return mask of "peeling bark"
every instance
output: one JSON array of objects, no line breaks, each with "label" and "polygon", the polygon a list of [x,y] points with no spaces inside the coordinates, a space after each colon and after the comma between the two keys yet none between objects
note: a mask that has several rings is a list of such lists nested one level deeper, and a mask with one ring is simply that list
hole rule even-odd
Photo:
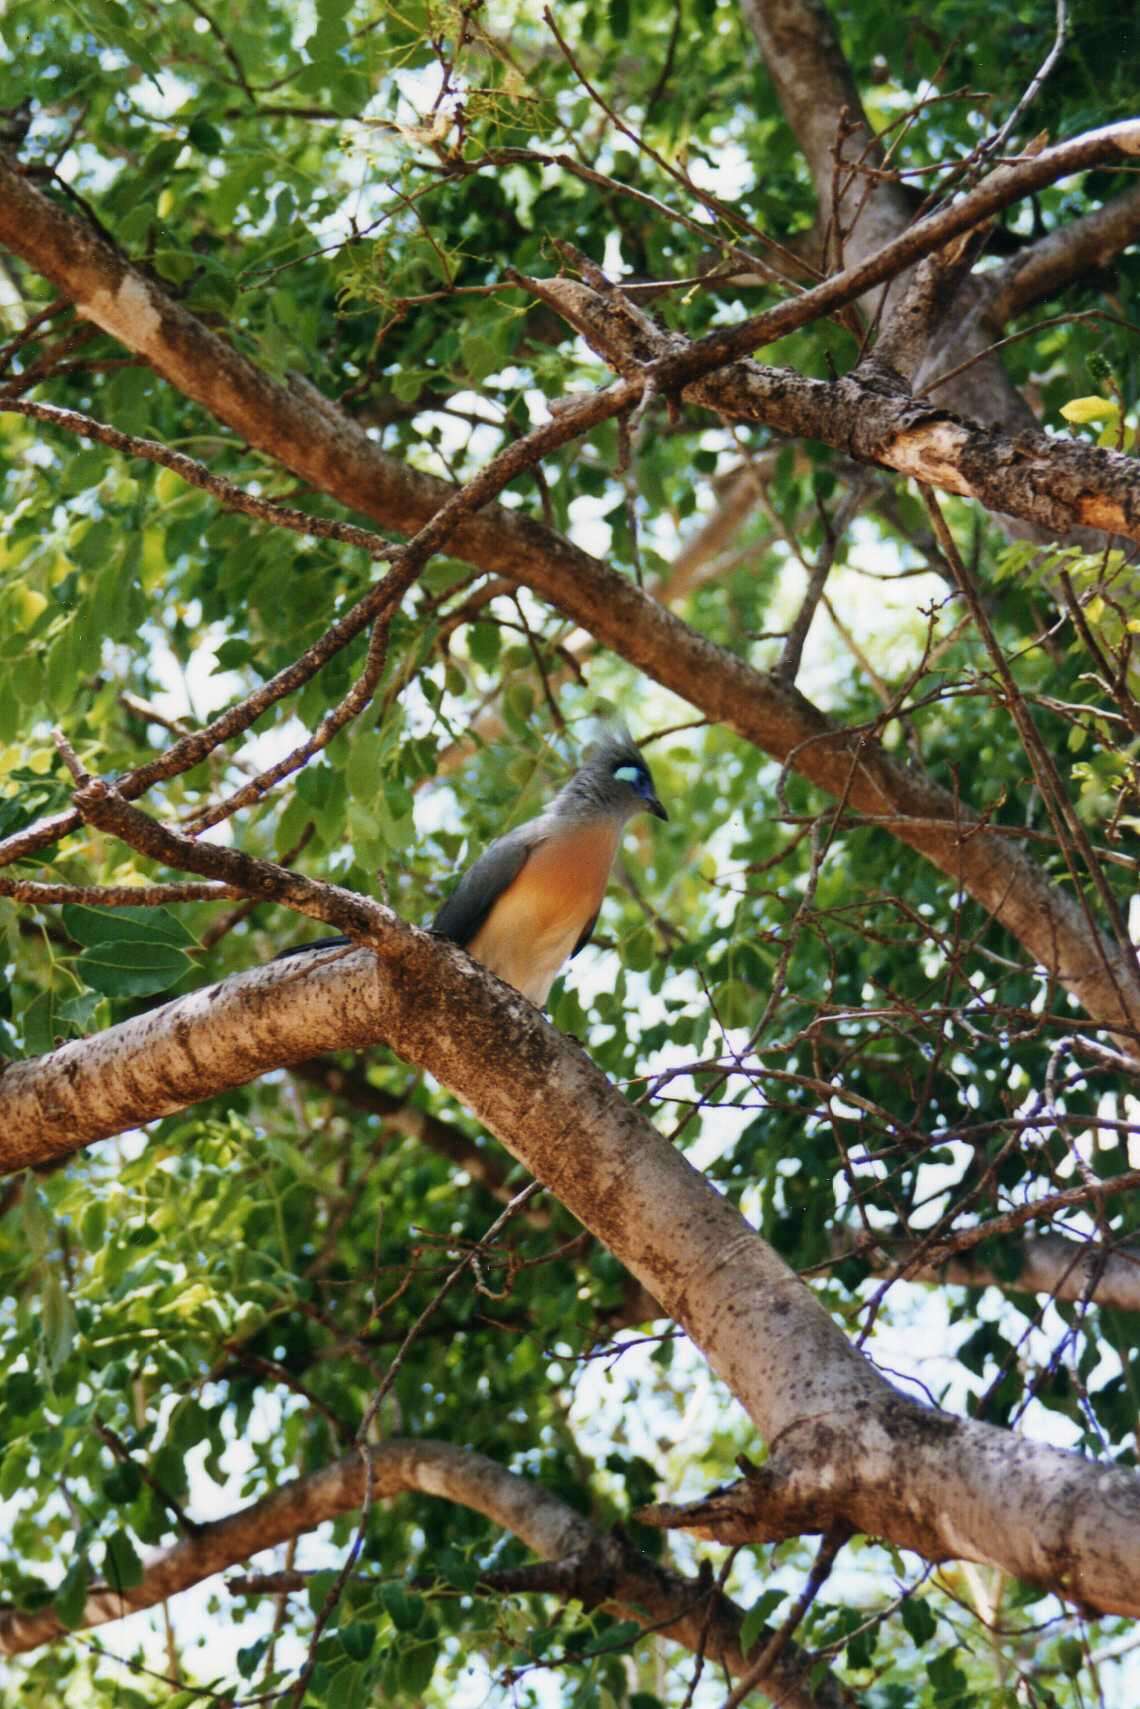
[{"label": "peeling bark", "polygon": [[[824,382],[743,359],[684,387],[684,397],[730,419],[761,422],[787,434],[839,445],[856,460],[889,468],[1034,523],[1055,539],[1083,526],[1140,540],[1140,468],[1134,458],[1089,445],[1083,440],[1027,432],[1016,437],[960,419],[944,407],[912,396],[900,375],[872,359],[838,381]],[[677,354],[687,341],[665,332],[616,292],[607,297],[573,280],[528,281],[534,291],[555,306],[617,373],[629,378],[649,362]]]},{"label": "peeling bark", "polygon": [[336,1044],[355,1048],[380,1039],[444,1084],[625,1264],[686,1330],[769,1443],[764,1523],[846,1524],[937,1560],[958,1556],[990,1563],[1096,1610],[1140,1616],[1140,1478],[981,1424],[930,1411],[898,1394],[853,1347],[804,1285],[715,1189],[618,1094],[577,1045],[558,1034],[530,1004],[456,949],[416,929],[393,925],[382,956],[362,950],[260,968],[33,1062],[13,1064],[0,1082],[0,1133],[11,1155],[52,1157]]}]

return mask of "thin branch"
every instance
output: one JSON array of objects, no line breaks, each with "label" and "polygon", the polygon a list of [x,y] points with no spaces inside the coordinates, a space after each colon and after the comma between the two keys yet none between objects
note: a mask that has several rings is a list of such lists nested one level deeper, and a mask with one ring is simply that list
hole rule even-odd
[{"label": "thin branch", "polygon": [[779,1628],[774,1632],[756,1660],[724,1700],[720,1709],[739,1709],[752,1690],[767,1678],[831,1572],[839,1552],[852,1533],[849,1527],[840,1525],[823,1538],[803,1589]]},{"label": "thin branch", "polygon": [[1056,20],[1054,40],[1044,60],[1004,123],[994,135],[983,142],[978,149],[979,157],[986,158],[999,154],[1022,116],[1034,100],[1055,66],[1063,50],[1067,32],[1067,16],[1065,0],[1056,0]]},{"label": "thin branch", "polygon": [[233,884],[225,882],[189,882],[162,884],[105,886],[95,885],[71,885],[12,879],[0,875],[0,894],[22,903],[47,906],[68,905],[116,908],[142,906],[159,907],[182,903],[209,902],[243,897],[247,892]]},{"label": "thin branch", "polygon": [[817,608],[824,594],[827,579],[845,539],[848,528],[866,496],[868,482],[865,474],[856,475],[833,520],[824,516],[825,538],[818,552],[815,565],[810,569],[808,583],[800,608],[787,634],[774,674],[782,681],[790,685],[794,682],[799,670],[804,646]]},{"label": "thin branch", "polygon": [[194,459],[159,442],[133,435],[73,410],[28,400],[0,396],[0,413],[17,414],[103,444],[124,454],[166,467],[192,486],[211,494],[225,509],[301,535],[332,540],[362,549],[372,559],[387,559],[395,549],[392,543],[371,530],[308,513],[250,493],[224,477],[218,476]]}]

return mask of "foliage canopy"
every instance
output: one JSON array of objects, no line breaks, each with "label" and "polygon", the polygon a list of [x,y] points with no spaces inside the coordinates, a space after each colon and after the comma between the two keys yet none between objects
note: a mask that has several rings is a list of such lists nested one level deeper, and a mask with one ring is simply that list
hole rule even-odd
[{"label": "foliage canopy", "polygon": [[[1008,929],[873,814],[856,814],[582,633],[562,611],[443,550],[394,615],[376,699],[291,778],[228,821],[234,844],[430,917],[457,870],[495,835],[538,809],[572,766],[594,712],[619,708],[648,748],[671,821],[632,837],[592,948],[555,993],[550,1013],[748,1215],[871,1355],[944,1404],[1132,1467],[1137,1427],[1136,1317],[1083,1289],[1020,1291],[1031,1221],[969,1248],[984,1288],[881,1281],[909,1241],[956,1235],[1036,1198],[1085,1183],[1087,1202],[1057,1209],[1054,1229],[1107,1255],[1136,1234],[1136,1197],[1112,1192],[1137,1141],[1129,1068]],[[411,469],[460,484],[561,401],[609,381],[602,359],[525,286],[590,258],[669,330],[694,339],[774,301],[771,267],[811,280],[820,229],[817,187],[736,0],[565,5],[546,20],[533,4],[89,0],[81,10],[10,0],[1,24],[0,100],[31,183],[99,229],[162,288],[274,381],[299,374]],[[470,1445],[656,1557],[669,1552],[637,1510],[724,1481],[754,1441],[745,1419],[613,1257],[546,1194],[529,1202],[441,1301],[438,1290],[526,1178],[431,1078],[380,1050],[261,1081],[10,1185],[1,1222],[3,1602],[80,1623],[91,1582],[130,1589],[189,1514],[224,1512],[347,1454],[399,1349],[372,1433]],[[828,713],[961,797],[1111,932],[1135,890],[1135,606],[1125,553],[1009,540],[997,520],[959,498],[944,507],[1066,808],[1035,777],[1007,690],[940,552],[916,490],[825,445],[655,399],[638,428],[604,423],[516,479],[504,500],[661,596],[726,655],[774,670],[813,562],[836,549],[797,685]],[[379,572],[366,551],[236,514],[159,464],[6,408],[30,397],[187,453],[236,486],[326,520],[347,513],[87,319],[18,253],[2,269],[0,834],[67,808],[73,784],[50,736],[58,725],[91,772],[124,774],[272,678],[365,594]],[[526,1547],[472,1507],[414,1494],[370,1505],[351,1577],[310,1656],[314,1706],[466,1702],[684,1704],[693,1658],[612,1614],[485,1583],[531,1559]],[[857,1539],[795,1638],[875,1709],[1087,1703],[1095,1653],[1121,1632],[983,1568],[930,1569],[886,1543]],[[10,974],[0,1017],[5,1054],[33,1056],[259,962],[299,935],[287,909],[226,901],[126,909],[0,901]],[[836,5],[842,53],[914,207],[1010,113],[1053,41],[1050,7]],[[295,1564],[321,1570],[286,1604],[234,1596],[215,1580],[160,1645],[128,1630],[145,1670],[129,1675],[78,1637],[12,1665],[12,1700],[78,1705],[231,1700],[292,1685],[358,1523],[352,1514],[299,1544]],[[1122,244],[1010,317],[1004,372],[1050,431],[1132,450],[1140,258]],[[363,634],[255,722],[252,737],[151,788],[146,810],[182,826],[317,730],[365,664]],[[1073,135],[1132,113],[1138,63],[1120,44],[1120,6],[1088,0],[1017,134]],[[1130,192],[1134,177],[1109,165],[1052,186],[1001,216],[985,264],[998,268]],[[173,876],[111,838],[80,830],[11,869],[17,878],[129,887]],[[743,1552],[726,1583],[760,1623],[785,1617],[802,1585],[812,1546],[799,1539]],[[867,304],[765,348],[762,361],[825,381],[860,360]],[[746,480],[754,486],[722,539],[707,532]],[[726,1688],[710,1667],[695,1701],[720,1702]],[[832,529],[853,490],[860,512],[837,543]],[[1102,1702],[1128,1700],[1102,1667]]]}]

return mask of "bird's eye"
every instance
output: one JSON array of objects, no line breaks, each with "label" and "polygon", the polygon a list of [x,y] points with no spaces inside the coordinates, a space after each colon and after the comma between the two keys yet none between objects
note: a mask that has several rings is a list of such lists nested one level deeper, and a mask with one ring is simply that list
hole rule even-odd
[{"label": "bird's eye", "polygon": [[631,786],[636,786],[642,778],[642,773],[639,768],[631,765],[622,765],[615,769],[613,775],[615,779]]}]

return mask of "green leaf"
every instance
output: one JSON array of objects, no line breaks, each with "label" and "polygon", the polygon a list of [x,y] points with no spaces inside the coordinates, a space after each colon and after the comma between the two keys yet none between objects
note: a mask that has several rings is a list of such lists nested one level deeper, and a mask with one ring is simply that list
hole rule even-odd
[{"label": "green leaf", "polygon": [[762,1593],[745,1615],[741,1624],[740,1637],[741,1650],[747,1656],[769,1624],[772,1613],[786,1598],[786,1592],[775,1589],[770,1589]]},{"label": "green leaf", "polygon": [[221,134],[210,121],[199,115],[192,120],[187,131],[188,140],[201,152],[208,155],[215,155],[221,153],[224,147],[224,140]]},{"label": "green leaf", "polygon": [[77,942],[92,947],[130,941],[142,944],[197,947],[197,940],[179,919],[163,907],[128,907],[109,909],[95,908],[84,905],[67,905],[61,911],[65,929]]},{"label": "green leaf", "polygon": [[65,1627],[70,1630],[78,1630],[82,1625],[90,1579],[90,1570],[85,1556],[80,1555],[73,1559],[56,1593],[53,1605],[55,1612]]},{"label": "green leaf", "polygon": [[256,657],[256,650],[250,641],[237,637],[231,637],[218,646],[215,656],[216,662],[213,674],[241,667]]},{"label": "green leaf", "polygon": [[476,623],[468,629],[467,640],[468,649],[475,662],[487,670],[493,670],[498,660],[501,646],[501,633],[497,625],[489,623]]},{"label": "green leaf", "polygon": [[54,1224],[35,1176],[28,1170],[23,1177],[20,1204],[20,1218],[27,1243],[34,1254],[41,1257],[56,1238]]},{"label": "green leaf", "polygon": [[330,1683],[325,1696],[326,1709],[365,1709],[371,1697],[370,1673],[363,1665],[348,1663],[338,1668]]},{"label": "green leaf", "polygon": [[133,1461],[124,1460],[116,1462],[103,1480],[102,1487],[105,1496],[111,1504],[116,1506],[127,1505],[136,1498],[142,1487],[142,1478],[140,1469]]},{"label": "green leaf", "polygon": [[139,997],[155,994],[168,989],[179,981],[192,964],[183,951],[165,944],[132,941],[119,944],[106,943],[83,952],[76,965],[86,982],[97,991],[112,997]]},{"label": "green leaf", "polygon": [[91,1199],[84,1207],[79,1220],[79,1232],[82,1243],[89,1252],[98,1252],[102,1247],[106,1236],[107,1220],[107,1204],[101,1199]]},{"label": "green leaf", "polygon": [[7,1411],[16,1417],[30,1413],[40,1405],[44,1397],[43,1386],[36,1374],[28,1369],[12,1373],[6,1380],[4,1388],[4,1401]]},{"label": "green leaf", "polygon": [[41,1298],[43,1343],[48,1365],[52,1371],[58,1370],[69,1358],[74,1342],[76,1325],[74,1309],[64,1287],[58,1268],[48,1266],[44,1275]]},{"label": "green leaf", "polygon": [[489,338],[479,333],[465,332],[461,342],[462,355],[465,367],[473,383],[479,384],[491,375],[502,363],[502,357],[494,342]]},{"label": "green leaf", "polygon": [[314,1573],[307,1582],[306,1593],[311,1611],[315,1614],[320,1613],[338,1580],[338,1574],[332,1570]]},{"label": "green leaf", "polygon": [[370,805],[375,802],[383,783],[383,741],[375,731],[361,729],[354,736],[344,770],[345,783],[351,799]]},{"label": "green leaf", "polygon": [[617,1650],[633,1643],[642,1635],[642,1626],[637,1622],[633,1621],[616,1622],[599,1632],[579,1651],[583,1657]]},{"label": "green leaf", "polygon": [[1115,400],[1092,395],[1072,399],[1060,407],[1060,414],[1071,423],[1079,425],[1110,420],[1119,415],[1119,407]]},{"label": "green leaf", "polygon": [[362,1620],[355,1620],[338,1629],[338,1636],[345,1651],[353,1661],[360,1662],[366,1661],[374,1646],[376,1635],[376,1628],[374,1623]]},{"label": "green leaf", "polygon": [[934,1702],[938,1705],[946,1705],[948,1709],[960,1704],[967,1690],[967,1678],[957,1664],[958,1649],[956,1645],[944,1651],[926,1663],[926,1671],[934,1690]]},{"label": "green leaf", "polygon": [[646,926],[632,933],[622,944],[622,960],[627,967],[635,971],[646,971],[653,966],[658,957],[658,946],[653,932]]},{"label": "green leaf", "polygon": [[128,1532],[121,1528],[108,1537],[105,1547],[103,1574],[112,1589],[127,1590],[134,1588],[141,1583],[144,1576],[144,1569]]},{"label": "green leaf", "polygon": [[8,1500],[27,1487],[31,1448],[27,1442],[18,1442],[8,1449],[0,1466],[0,1498]]},{"label": "green leaf", "polygon": [[715,991],[716,1009],[722,1023],[726,1028],[744,1028],[754,1023],[759,1012],[758,994],[750,985],[738,979],[729,979]]},{"label": "green leaf", "polygon": [[400,1655],[399,1674],[400,1687],[410,1701],[415,1701],[423,1697],[429,1687],[440,1652],[439,1644],[432,1642],[421,1642],[411,1646]]},{"label": "green leaf", "polygon": [[381,1602],[398,1631],[410,1631],[416,1629],[423,1614],[423,1603],[420,1597],[410,1593],[400,1583],[387,1583],[381,1587]]},{"label": "green leaf", "polygon": [[1076,1678],[1081,1672],[1085,1664],[1085,1651],[1080,1641],[1072,1637],[1064,1637],[1057,1643],[1057,1661],[1063,1672],[1071,1678]]},{"label": "green leaf", "polygon": [[268,1635],[263,1635],[247,1646],[238,1649],[235,1659],[238,1671],[242,1678],[248,1680],[252,1678],[268,1648],[271,1641]]},{"label": "green leaf", "polygon": [[921,1647],[929,1643],[934,1636],[937,1629],[937,1622],[926,1600],[916,1596],[910,1596],[902,1604],[900,1612],[904,1627],[916,1646]]}]

